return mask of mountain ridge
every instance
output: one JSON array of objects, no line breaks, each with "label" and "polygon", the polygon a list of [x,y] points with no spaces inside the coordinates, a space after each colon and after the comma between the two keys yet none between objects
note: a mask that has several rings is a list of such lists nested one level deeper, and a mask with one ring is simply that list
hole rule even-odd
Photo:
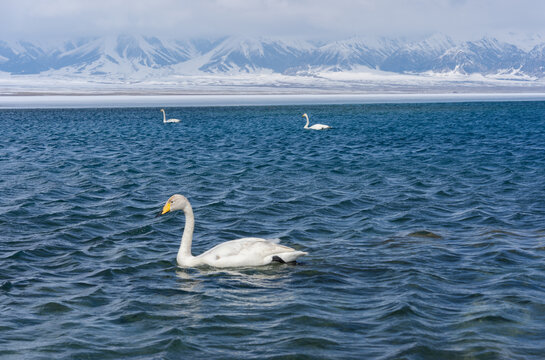
[{"label": "mountain ridge", "polygon": [[[129,78],[134,73],[158,70],[184,75],[210,74],[251,73],[269,72],[287,75],[308,72],[310,68],[316,71],[349,71],[363,67],[400,74],[420,74],[425,72],[495,75],[509,72],[535,78],[545,78],[545,41],[526,51],[516,45],[489,36],[473,41],[455,41],[445,35],[435,34],[419,41],[405,41],[401,39],[386,38],[374,39],[356,37],[319,44],[301,40],[296,41],[270,38],[228,37],[211,40],[206,39],[174,40],[137,35],[123,35],[103,37],[74,39],[49,46],[26,41],[8,42],[0,41],[0,71],[14,75],[52,73],[60,71],[65,74],[69,73],[92,76],[108,76],[120,79]],[[191,72],[180,72],[184,63],[194,62]]]}]

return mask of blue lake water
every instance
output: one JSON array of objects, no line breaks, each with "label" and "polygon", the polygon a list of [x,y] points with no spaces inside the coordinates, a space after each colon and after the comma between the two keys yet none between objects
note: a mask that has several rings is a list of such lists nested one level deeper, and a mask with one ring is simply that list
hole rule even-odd
[{"label": "blue lake water", "polygon": [[[542,359],[545,351],[545,102],[475,102],[471,103],[207,107],[167,107],[167,116],[183,119],[181,124],[163,124],[159,108],[23,109],[0,110],[0,358],[111,359],[177,359],[181,358],[244,359]],[[178,268],[175,260],[184,221],[182,212],[155,218],[169,195],[183,193],[192,202],[196,223],[193,253],[198,254],[220,242],[246,236],[280,239],[283,244],[308,252],[297,266],[277,264],[254,269]],[[334,126],[330,131],[304,131],[302,113],[308,112],[312,121]]]}]

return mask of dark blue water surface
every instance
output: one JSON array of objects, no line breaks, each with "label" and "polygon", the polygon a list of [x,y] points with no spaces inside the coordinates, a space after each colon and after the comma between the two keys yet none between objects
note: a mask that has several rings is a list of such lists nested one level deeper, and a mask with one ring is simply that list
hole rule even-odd
[{"label": "dark blue water surface", "polygon": [[[0,110],[0,358],[113,359],[244,358],[255,359],[542,359],[545,355],[545,102],[480,103],[168,108],[166,114],[183,120],[181,124],[164,124],[158,108]],[[282,243],[309,253],[298,266],[276,264],[260,268],[222,269],[177,267],[175,259],[184,221],[182,212],[154,218],[174,192],[188,196],[197,218],[193,251],[196,255],[219,242],[249,236],[281,239]],[[301,113],[308,112],[312,121],[334,126],[330,131],[304,131]]]}]

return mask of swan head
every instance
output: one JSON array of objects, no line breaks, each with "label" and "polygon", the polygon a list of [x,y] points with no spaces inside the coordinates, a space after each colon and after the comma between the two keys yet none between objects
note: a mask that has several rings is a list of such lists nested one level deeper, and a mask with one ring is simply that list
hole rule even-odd
[{"label": "swan head", "polygon": [[305,113],[301,116],[303,117],[307,117],[308,119],[308,117],[307,113]]},{"label": "swan head", "polygon": [[160,215],[163,215],[169,212],[174,211],[181,210],[185,210],[189,204],[189,202],[187,198],[182,195],[178,194],[175,194],[170,197],[165,204]]},{"label": "swan head", "polygon": [[160,109],[161,112],[165,112],[165,110],[164,109]]}]

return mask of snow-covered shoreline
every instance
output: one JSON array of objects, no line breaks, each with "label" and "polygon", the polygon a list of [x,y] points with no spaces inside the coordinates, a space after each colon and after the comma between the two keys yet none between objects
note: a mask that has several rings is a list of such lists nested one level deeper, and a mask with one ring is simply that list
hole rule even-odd
[{"label": "snow-covered shoreline", "polygon": [[319,71],[306,74],[290,75],[266,72],[251,73],[175,75],[150,76],[144,79],[123,80],[102,75],[93,76],[69,74],[62,75],[49,73],[26,75],[14,75],[0,72],[0,108],[101,107],[182,106],[276,105],[299,104],[330,104],[402,102],[484,101],[545,100],[545,79],[531,79],[524,77],[503,77],[495,75],[446,73],[400,74],[365,68],[359,68],[349,71]]},{"label": "snow-covered shoreline", "polygon": [[320,72],[310,75],[292,75],[259,73],[217,74],[202,74],[190,76],[177,75],[144,80],[123,81],[102,76],[84,77],[70,75],[64,76],[42,74],[26,75],[14,75],[0,72],[0,96],[21,95],[180,95],[250,95],[341,94],[406,94],[481,93],[545,93],[545,79],[512,78],[508,79],[478,74],[465,75],[457,74],[397,74],[379,71]]},{"label": "snow-covered shoreline", "polygon": [[314,94],[297,94],[281,95],[277,94],[241,95],[89,95],[48,95],[36,96],[22,95],[0,96],[0,109],[39,108],[95,108],[126,107],[182,107],[205,106],[251,106],[274,105],[346,104],[401,103],[429,103],[452,102],[499,101],[545,101],[545,92],[538,93],[469,93],[465,94],[455,93],[429,94]]}]

